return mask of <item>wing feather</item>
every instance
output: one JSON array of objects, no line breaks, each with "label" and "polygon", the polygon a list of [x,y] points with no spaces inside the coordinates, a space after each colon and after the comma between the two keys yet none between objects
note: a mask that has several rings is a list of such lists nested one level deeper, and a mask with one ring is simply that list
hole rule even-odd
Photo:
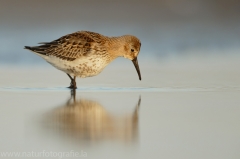
[{"label": "wing feather", "polygon": [[37,53],[43,54],[49,56],[55,56],[65,60],[71,61],[75,60],[75,59],[83,56],[87,56],[94,52],[97,52],[102,50],[106,50],[104,46],[105,41],[106,43],[107,37],[97,33],[86,31],[81,31],[63,36],[60,38],[51,42],[45,42],[39,43],[43,45],[32,47],[24,47]]}]

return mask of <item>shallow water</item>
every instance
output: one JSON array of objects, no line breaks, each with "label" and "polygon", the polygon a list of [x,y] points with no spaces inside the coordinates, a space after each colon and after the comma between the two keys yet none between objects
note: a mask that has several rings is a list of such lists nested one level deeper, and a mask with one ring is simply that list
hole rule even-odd
[{"label": "shallow water", "polygon": [[[240,89],[238,88],[229,88],[225,87],[219,88],[172,88],[168,87],[164,88],[164,87],[161,88],[145,87],[105,87],[78,87],[77,90],[79,92],[193,92],[212,91],[219,91],[223,90],[228,89],[239,91]],[[22,92],[33,91],[31,92],[40,91],[54,91],[58,92],[65,91],[69,91],[69,88],[56,87],[54,88],[47,88],[41,87],[43,88],[37,88],[11,87],[0,87],[1,92],[2,91],[15,92]]]},{"label": "shallow water", "polygon": [[224,58],[216,62],[209,60],[196,61],[192,60],[170,62],[166,64],[156,64],[154,68],[143,67],[147,65],[140,65],[144,81],[138,81],[136,73],[132,65],[131,70],[121,67],[108,68],[100,75],[94,78],[78,79],[78,88],[75,93],[64,87],[70,83],[67,76],[51,67],[37,68],[2,67],[0,73],[5,75],[0,77],[0,114],[1,118],[0,145],[1,154],[5,152],[19,152],[21,156],[25,152],[33,153],[28,157],[33,158],[38,155],[42,158],[46,158],[52,152],[51,158],[76,158],[76,152],[80,157],[97,158],[210,158],[239,158],[240,154],[238,149],[239,145],[240,133],[239,123],[240,119],[240,75],[238,59],[234,58],[230,60]]}]

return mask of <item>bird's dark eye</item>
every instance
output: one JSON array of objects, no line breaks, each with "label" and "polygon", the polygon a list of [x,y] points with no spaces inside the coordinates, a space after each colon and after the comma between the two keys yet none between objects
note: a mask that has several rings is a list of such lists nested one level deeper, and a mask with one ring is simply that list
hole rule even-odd
[{"label": "bird's dark eye", "polygon": [[134,49],[131,49],[131,52],[134,52]]}]

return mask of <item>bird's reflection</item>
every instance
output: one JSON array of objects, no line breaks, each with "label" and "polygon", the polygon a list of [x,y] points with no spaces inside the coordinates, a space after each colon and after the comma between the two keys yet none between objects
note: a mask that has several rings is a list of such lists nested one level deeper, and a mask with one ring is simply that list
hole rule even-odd
[{"label": "bird's reflection", "polygon": [[76,139],[80,139],[86,141],[94,141],[113,140],[117,140],[129,142],[135,141],[138,137],[138,113],[141,101],[140,97],[138,101],[133,112],[126,115],[119,116],[115,116],[107,111],[102,105],[95,101],[81,98],[82,99],[76,99],[76,94],[75,90],[71,90],[71,98],[67,101],[65,105],[58,108],[54,110],[51,114],[51,122],[54,126],[55,130],[57,130],[64,134],[75,138]]}]

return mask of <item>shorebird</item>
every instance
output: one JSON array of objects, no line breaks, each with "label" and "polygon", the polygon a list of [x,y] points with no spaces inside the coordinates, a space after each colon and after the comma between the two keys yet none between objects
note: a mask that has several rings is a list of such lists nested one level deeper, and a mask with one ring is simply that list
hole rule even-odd
[{"label": "shorebird", "polygon": [[141,80],[141,75],[138,63],[137,57],[140,51],[141,44],[140,40],[136,37],[131,35],[126,35],[115,37],[110,37],[102,35],[98,33],[87,31],[79,31],[60,37],[60,38],[50,42],[46,42],[38,43],[42,45],[30,47],[25,45],[25,49],[30,50],[40,56],[56,68],[66,73],[71,81],[69,88],[75,89],[77,88],[76,81],[76,77],[84,78],[93,76],[97,75],[111,62],[118,57],[123,57],[128,59],[132,61],[135,67],[139,77],[139,80]]}]

